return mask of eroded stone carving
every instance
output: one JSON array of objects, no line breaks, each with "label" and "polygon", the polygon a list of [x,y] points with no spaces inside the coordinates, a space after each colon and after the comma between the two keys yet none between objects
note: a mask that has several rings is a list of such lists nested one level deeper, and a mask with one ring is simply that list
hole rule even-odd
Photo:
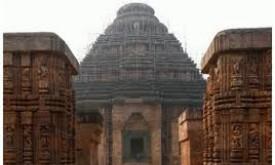
[{"label": "eroded stone carving", "polygon": [[48,92],[48,85],[49,87],[48,80],[48,69],[46,65],[44,64],[43,64],[39,67],[38,71],[39,91],[42,93]]},{"label": "eroded stone carving", "polygon": [[233,64],[233,71],[231,84],[231,88],[234,90],[240,90],[242,88],[243,82],[242,78],[243,78],[240,72],[241,66],[242,65],[243,65],[242,61],[243,61],[242,57],[238,57],[240,58],[237,58],[235,62]]},{"label": "eroded stone carving", "polygon": [[242,148],[242,128],[240,124],[235,124],[233,125],[232,126],[232,135],[231,146],[233,149],[237,149]]},{"label": "eroded stone carving", "polygon": [[13,125],[7,125],[5,129],[5,135],[6,139],[5,137],[6,140],[5,140],[7,147],[10,147],[14,145],[14,139],[15,131],[14,133],[15,129],[15,126]]}]

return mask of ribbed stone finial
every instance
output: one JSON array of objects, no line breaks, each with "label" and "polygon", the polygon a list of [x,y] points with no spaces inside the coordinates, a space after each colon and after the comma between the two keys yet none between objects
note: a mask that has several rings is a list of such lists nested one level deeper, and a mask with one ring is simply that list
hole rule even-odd
[{"label": "ribbed stone finial", "polygon": [[167,27],[159,21],[157,17],[154,15],[154,11],[152,7],[148,6],[147,4],[139,3],[131,3],[123,6],[118,10],[116,19],[115,19],[111,25],[109,25],[105,31],[105,34],[158,34],[164,34],[168,32]]},{"label": "ribbed stone finial", "polygon": [[117,15],[118,16],[129,14],[136,13],[141,13],[150,15],[154,15],[154,11],[152,7],[151,7],[146,4],[140,3],[131,3],[127,4],[123,6],[118,10]]}]

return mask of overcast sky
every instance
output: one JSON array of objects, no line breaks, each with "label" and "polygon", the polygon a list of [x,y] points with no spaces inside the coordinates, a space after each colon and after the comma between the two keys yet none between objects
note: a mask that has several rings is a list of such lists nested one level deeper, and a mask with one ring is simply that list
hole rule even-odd
[{"label": "overcast sky", "polygon": [[63,38],[79,61],[81,61],[87,52],[89,47],[104,30],[115,19],[117,10],[124,4],[132,2],[140,2],[145,3],[154,8],[155,14],[159,19],[163,23],[167,26],[170,33],[174,33],[177,38],[181,41],[183,47],[187,46],[187,51],[194,61],[200,66],[200,60],[216,33],[222,30],[230,28],[261,27],[271,26],[272,16],[272,0],[141,0],[64,0],[4,0],[4,23],[3,32],[54,32]]}]

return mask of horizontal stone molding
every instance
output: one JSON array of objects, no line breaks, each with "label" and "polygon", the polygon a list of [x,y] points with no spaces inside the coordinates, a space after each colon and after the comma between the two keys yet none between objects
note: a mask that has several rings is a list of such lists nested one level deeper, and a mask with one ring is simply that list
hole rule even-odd
[{"label": "horizontal stone molding", "polygon": [[202,74],[203,73],[207,73],[209,68],[209,65],[213,63],[217,60],[217,58],[221,52],[231,51],[250,50],[258,50],[267,49],[272,47],[272,28],[251,28],[247,29],[231,29],[222,31],[217,34],[214,38],[207,50],[201,61]]},{"label": "horizontal stone molding", "polygon": [[188,120],[202,120],[202,110],[196,109],[189,109],[185,110],[179,117],[179,121],[178,119],[179,124],[180,124]]},{"label": "horizontal stone molding", "polygon": [[72,66],[74,70],[74,74],[78,74],[77,73],[79,69],[79,64],[77,60],[74,56],[70,49],[66,44],[63,39],[60,38],[57,34],[48,32],[34,32],[32,33],[4,33],[4,52],[49,52],[56,53],[56,55],[65,55],[66,59],[69,60],[69,61]]}]

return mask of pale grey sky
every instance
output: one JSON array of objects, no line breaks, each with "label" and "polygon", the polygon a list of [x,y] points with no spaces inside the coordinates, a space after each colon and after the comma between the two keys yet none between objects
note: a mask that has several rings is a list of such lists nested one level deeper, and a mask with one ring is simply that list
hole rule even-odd
[{"label": "pale grey sky", "polygon": [[132,2],[140,2],[145,3],[154,8],[156,17],[167,26],[170,33],[174,33],[177,38],[181,41],[183,48],[187,41],[187,51],[194,61],[200,66],[200,61],[203,54],[206,50],[214,36],[218,32],[225,29],[232,28],[259,27],[266,27],[272,25],[272,0],[4,0],[4,17],[3,32],[41,32],[47,31],[56,33],[65,40],[79,61],[81,61],[88,50],[89,45],[93,43],[96,39],[113,20],[116,16],[117,10],[124,4]]}]

